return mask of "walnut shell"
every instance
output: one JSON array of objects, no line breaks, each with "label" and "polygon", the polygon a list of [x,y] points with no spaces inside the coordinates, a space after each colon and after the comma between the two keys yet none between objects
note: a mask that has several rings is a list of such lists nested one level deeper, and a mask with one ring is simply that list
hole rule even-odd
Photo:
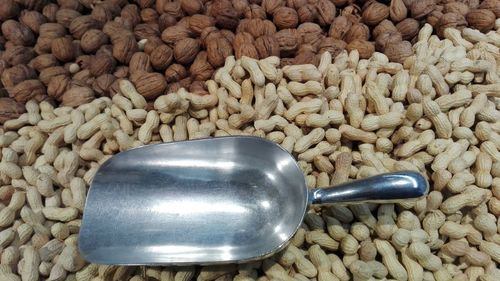
[{"label": "walnut shell", "polygon": [[51,54],[45,54],[38,56],[31,60],[29,63],[33,68],[39,72],[45,68],[53,66],[56,66],[58,63],[57,59]]},{"label": "walnut shell", "polygon": [[436,28],[438,24],[439,21],[443,15],[444,14],[440,11],[435,10],[428,15],[426,19],[427,23],[428,23],[434,28]]},{"label": "walnut shell", "polygon": [[111,2],[107,1],[108,2],[103,2],[95,4],[92,10],[91,15],[92,17],[103,24],[111,20],[120,14],[120,7],[113,5]]},{"label": "walnut shell", "polygon": [[66,91],[68,88],[70,84],[71,78],[70,78],[66,75],[59,75],[51,78],[49,84],[48,82],[47,90],[47,94],[57,100],[60,101],[62,96]]},{"label": "walnut shell", "polygon": [[13,0],[2,0],[4,1],[0,1],[0,21],[3,21],[17,17],[21,9],[17,2]]},{"label": "walnut shell", "polygon": [[359,56],[362,59],[367,59],[371,57],[375,50],[375,47],[373,43],[365,40],[355,40],[351,42],[346,46],[346,50],[350,52],[351,51],[355,49],[358,50]]},{"label": "walnut shell", "polygon": [[14,65],[13,67],[5,69],[1,74],[1,81],[3,85],[3,86],[7,88],[12,87],[21,82],[25,80],[32,79],[36,78],[36,72],[30,67],[24,64],[17,64],[19,65]]},{"label": "walnut shell", "polygon": [[150,53],[151,64],[155,70],[163,71],[164,70],[172,63],[173,59],[173,50],[169,47],[167,45],[161,44]]},{"label": "walnut shell", "polygon": [[200,49],[200,41],[192,38],[186,38],[181,40],[176,43],[173,50],[174,54],[174,57],[176,61],[182,64],[188,64],[192,62],[196,56]]},{"label": "walnut shell", "polygon": [[99,53],[94,56],[93,55],[90,59],[89,65],[90,63],[89,69],[90,73],[94,76],[99,76],[106,73],[111,73],[114,69],[116,65],[116,61],[115,60],[111,55],[103,53]]},{"label": "walnut shell", "polygon": [[[0,124],[3,124],[5,121],[17,118],[22,114],[26,112],[24,104],[15,100],[11,98],[5,97],[0,97]],[[0,2],[0,12],[2,8],[1,5],[2,5]]]},{"label": "walnut shell", "polygon": [[90,29],[85,32],[82,37],[80,41],[80,46],[83,52],[88,53],[93,53],[98,50],[101,46],[107,44],[109,39],[107,35],[103,32],[101,30],[95,29]]},{"label": "walnut shell", "polygon": [[280,48],[279,43],[275,37],[269,35],[265,35],[260,37],[255,40],[255,46],[260,58],[265,58],[271,56],[278,56],[279,58],[280,52]]},{"label": "walnut shell", "polygon": [[188,28],[181,25],[177,25],[166,28],[163,32],[162,31],[161,38],[165,43],[173,45],[177,42],[183,39],[191,37],[194,34]]},{"label": "walnut shell", "polygon": [[397,30],[401,33],[403,40],[407,40],[410,41],[418,34],[419,30],[419,22],[416,20],[411,18],[407,18],[400,22],[396,25]]},{"label": "walnut shell", "polygon": [[166,69],[165,73],[165,77],[168,83],[176,82],[187,77],[188,74],[185,67],[179,64],[172,64]]},{"label": "walnut shell", "polygon": [[375,41],[375,47],[377,51],[379,51],[383,52],[385,49],[386,44],[390,42],[398,42],[403,40],[401,33],[400,33],[396,31],[388,31],[378,36]]},{"label": "walnut shell", "polygon": [[95,97],[94,93],[92,89],[87,87],[82,87],[76,86],[69,89],[62,95],[61,100],[61,106],[76,107],[88,103],[95,99]]},{"label": "walnut shell", "polygon": [[410,8],[411,14],[412,17],[416,19],[421,19],[428,15],[429,14],[434,10],[436,5],[436,1],[434,0],[420,0],[418,1],[413,1]]},{"label": "walnut shell", "polygon": [[285,6],[285,2],[282,0],[263,0],[262,2],[262,6],[268,14],[273,14],[274,12],[277,8]]},{"label": "walnut shell", "polygon": [[85,16],[80,16],[72,20],[72,21],[69,27],[70,33],[77,39],[81,39],[81,38],[86,31],[90,29],[99,29],[102,27],[101,23],[96,20],[92,17],[88,15],[83,15]]},{"label": "walnut shell", "polygon": [[299,35],[296,29],[286,29],[278,31],[275,35],[275,37],[278,42],[280,49],[281,54],[284,56],[291,53],[295,52],[299,45]]},{"label": "walnut shell", "polygon": [[119,38],[113,42],[113,57],[118,61],[125,64],[129,62],[133,54],[138,51],[138,49],[137,42],[133,36],[125,36]]},{"label": "walnut shell", "polygon": [[404,0],[391,0],[390,7],[389,5],[389,10],[390,18],[395,22],[399,22],[405,19],[407,16],[408,11],[406,6],[403,1]]},{"label": "walnut shell", "polygon": [[484,33],[486,33],[494,28],[495,26],[496,17],[494,12],[486,9],[473,9],[475,10],[471,10],[466,16],[466,19],[469,25],[475,28]]},{"label": "walnut shell", "polygon": [[356,40],[360,40],[364,41],[368,40],[369,36],[370,35],[368,26],[362,23],[354,23],[349,30],[345,35],[343,39],[349,44],[351,42]]},{"label": "walnut shell", "polygon": [[260,6],[255,4],[251,4],[246,8],[244,13],[244,17],[249,19],[256,18],[262,19],[266,19],[266,13],[264,9]]},{"label": "walnut shell", "polygon": [[319,0],[316,4],[317,15],[318,21],[321,26],[325,26],[330,25],[333,21],[335,17],[336,13],[336,8],[334,4],[331,1],[327,0]]},{"label": "walnut shell", "polygon": [[56,21],[55,17],[56,13],[59,8],[60,7],[56,4],[54,3],[50,3],[43,7],[42,14],[46,17],[49,22],[54,22]]},{"label": "walnut shell", "polygon": [[114,75],[110,74],[102,74],[93,81],[92,86],[93,89],[95,93],[99,96],[109,96],[110,92],[111,85],[116,81],[116,77]]},{"label": "walnut shell", "polygon": [[53,40],[51,46],[52,54],[59,60],[63,62],[67,62],[73,60],[75,57],[75,51],[73,47],[73,42],[70,38],[66,37],[60,37],[62,38],[57,38]]},{"label": "walnut shell", "polygon": [[153,9],[149,8],[146,8],[141,10],[140,14],[142,22],[147,23],[158,23],[159,14]]},{"label": "walnut shell", "polygon": [[311,4],[307,4],[298,8],[297,12],[299,20],[300,23],[309,22],[314,22],[315,20],[318,16],[318,12],[316,6]]},{"label": "walnut shell", "polygon": [[60,75],[68,75],[69,73],[64,67],[60,66],[52,66],[54,67],[49,67],[42,70],[39,75],[39,79],[43,84],[48,85],[49,82],[52,77]]},{"label": "walnut shell", "polygon": [[81,15],[82,14],[77,11],[72,9],[68,9],[62,8],[63,9],[59,9],[56,13],[56,22],[60,24],[66,28],[69,28],[72,21]]},{"label": "walnut shell", "polygon": [[189,18],[189,28],[193,31],[199,34],[201,34],[204,29],[215,25],[215,19],[212,17],[204,15],[194,15]]},{"label": "walnut shell", "polygon": [[413,51],[411,43],[407,41],[400,41],[398,42],[390,42],[386,44],[384,53],[386,54],[390,61],[400,63],[404,63],[405,59],[413,55]]},{"label": "walnut shell", "polygon": [[208,59],[208,55],[206,51],[202,51],[200,52],[199,52],[194,61],[190,67],[190,72],[194,79],[197,80],[205,80],[209,79],[212,75],[214,71],[214,69]]},{"label": "walnut shell", "polygon": [[139,94],[143,96],[148,100],[152,100],[164,93],[164,92],[167,87],[167,83],[164,76],[158,73],[154,72],[149,73],[143,72],[135,72],[130,78]]},{"label": "walnut shell", "polygon": [[244,56],[250,57],[255,59],[259,59],[258,53],[254,45],[252,44],[240,44],[235,50],[235,54],[237,59],[238,59]]},{"label": "walnut shell", "polygon": [[158,37],[160,34],[160,32],[157,24],[137,24],[134,29],[134,36],[140,40],[149,38],[154,37]]},{"label": "walnut shell", "polygon": [[298,17],[297,12],[293,9],[286,7],[280,7],[276,9],[275,8],[273,15],[273,21],[274,23],[279,29],[294,28],[298,25]]},{"label": "walnut shell", "polygon": [[132,56],[129,63],[129,73],[133,74],[136,72],[140,71],[147,72],[151,72],[152,70],[151,61],[150,63],[150,58],[146,53],[142,52],[137,52],[132,55]]},{"label": "walnut shell", "polygon": [[180,0],[180,4],[182,9],[185,13],[189,15],[193,15],[199,13],[203,10],[203,3],[199,0]]},{"label": "walnut shell", "polygon": [[323,31],[319,25],[314,23],[302,23],[297,29],[298,33],[300,36],[300,42],[303,44],[309,44],[317,46],[320,42],[323,37],[324,37],[323,32]]},{"label": "walnut shell", "polygon": [[392,21],[386,19],[379,23],[372,31],[372,35],[375,39],[381,34],[388,32],[396,32],[398,31],[396,27]]},{"label": "walnut shell", "polygon": [[383,20],[389,17],[390,13],[389,8],[388,6],[378,2],[374,1],[369,3],[367,6],[363,8],[362,17],[364,23],[368,25],[374,26],[381,22]]},{"label": "walnut shell", "polygon": [[1,30],[6,39],[11,42],[15,45],[25,46],[29,46],[34,45],[36,41],[33,32],[29,28],[22,24],[14,20],[8,20],[3,22],[1,26]]},{"label": "walnut shell", "polygon": [[499,18],[500,16],[500,0],[485,0],[483,1],[482,1],[478,8],[482,9],[486,9],[491,11],[494,12],[496,17]]},{"label": "walnut shell", "polygon": [[10,97],[14,98],[18,102],[25,103],[29,100],[35,98],[39,98],[46,95],[46,89],[40,80],[30,79],[17,84],[16,86],[7,89]]},{"label": "walnut shell", "polygon": [[57,38],[66,35],[66,29],[61,24],[55,23],[45,23],[40,26],[39,33],[40,37],[47,38]]},{"label": "walnut shell", "polygon": [[209,63],[214,67],[219,67],[223,65],[225,61],[226,57],[233,55],[233,49],[231,43],[224,37],[220,36],[209,41],[208,40],[207,49],[207,58]]},{"label": "walnut shell", "polygon": [[456,13],[461,15],[465,17],[469,11],[469,7],[467,4],[460,2],[452,2],[444,4],[443,9],[443,13]]},{"label": "walnut shell", "polygon": [[144,46],[144,50],[143,51],[148,54],[151,54],[158,46],[163,45],[164,45],[164,43],[160,38],[156,37],[150,37],[152,38],[148,38]]},{"label": "walnut shell", "polygon": [[335,57],[339,54],[346,48],[347,44],[347,43],[341,40],[330,37],[326,37],[321,40],[321,42],[318,48],[318,54],[320,55],[327,51],[333,56],[331,57]]},{"label": "walnut shell", "polygon": [[343,39],[346,33],[348,32],[352,25],[351,21],[348,20],[347,17],[343,16],[337,16],[333,21],[330,27],[328,34],[328,36],[337,39]]},{"label": "walnut shell", "polygon": [[30,11],[24,10],[21,15],[19,19],[20,22],[26,26],[31,30],[36,33],[38,33],[41,25],[47,22],[47,21],[46,17],[39,12],[37,11]]}]

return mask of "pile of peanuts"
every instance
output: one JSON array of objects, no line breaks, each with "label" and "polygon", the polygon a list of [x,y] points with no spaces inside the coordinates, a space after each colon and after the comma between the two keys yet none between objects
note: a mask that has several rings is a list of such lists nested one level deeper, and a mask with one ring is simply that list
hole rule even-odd
[{"label": "pile of peanuts", "polygon": [[[27,101],[26,112],[18,118],[6,121],[0,134],[1,159],[0,166],[0,280],[16,281],[55,280],[99,281],[115,280],[284,281],[408,280],[413,281],[477,280],[486,281],[500,280],[500,142],[500,39],[500,20],[496,20],[497,33],[484,34],[474,29],[446,29],[442,40],[437,37],[428,23],[423,26],[413,47],[415,53],[402,64],[390,62],[384,54],[376,52],[368,59],[360,59],[358,51],[343,52],[334,58],[327,52],[322,54],[319,65],[290,65],[280,68],[280,59],[276,57],[261,59],[227,57],[224,66],[216,71],[213,80],[206,81],[207,95],[192,93],[184,89],[157,98],[150,105],[128,80],[119,80],[119,93],[110,98],[102,97],[76,108],[62,106],[55,109],[49,102]],[[321,188],[390,171],[412,170],[421,172],[431,183],[431,191],[425,199],[397,204],[376,204],[316,206],[310,208],[301,227],[284,250],[265,260],[236,265],[168,267],[133,267],[87,264],[78,253],[78,233],[88,187],[99,166],[114,154],[141,145],[229,135],[251,135],[266,138],[280,145],[294,156],[303,171],[309,188]]]}]

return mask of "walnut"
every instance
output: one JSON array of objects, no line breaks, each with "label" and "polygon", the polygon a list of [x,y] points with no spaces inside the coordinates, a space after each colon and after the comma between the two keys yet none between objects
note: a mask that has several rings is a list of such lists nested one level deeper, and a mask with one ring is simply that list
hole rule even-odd
[{"label": "walnut", "polygon": [[53,3],[50,3],[43,7],[42,14],[46,17],[49,22],[54,22],[56,21],[55,17],[56,13],[59,8],[57,4]]},{"label": "walnut", "polygon": [[233,40],[234,42],[235,35],[232,31],[228,30],[224,30],[226,29],[220,31],[220,34],[225,38],[232,44]]},{"label": "walnut", "polygon": [[189,28],[180,25],[177,25],[166,28],[163,32],[162,31],[161,38],[165,43],[173,45],[177,42],[181,40],[192,36],[193,35],[192,31],[189,30]]},{"label": "walnut", "polygon": [[407,41],[399,41],[397,42],[388,42],[388,44],[386,44],[384,53],[386,54],[390,61],[399,63],[403,64],[406,58],[407,58],[413,55],[413,51],[411,43]]},{"label": "walnut", "polygon": [[103,24],[109,21],[112,21],[115,17],[119,15],[121,11],[120,7],[113,5],[108,0],[107,2],[103,2],[95,4],[92,10],[91,15],[92,17]]},{"label": "walnut", "polygon": [[163,5],[163,7],[162,11],[166,13],[171,15],[176,18],[179,18],[183,16],[183,12],[179,1],[175,1],[171,2],[168,2]]},{"label": "walnut", "polygon": [[201,34],[204,29],[215,25],[215,19],[212,17],[204,15],[194,15],[190,17],[189,22],[189,28],[195,32],[199,34]]},{"label": "walnut", "polygon": [[390,17],[394,22],[398,22],[404,20],[407,16],[407,12],[408,12],[407,8],[404,3],[403,0],[392,0],[389,7],[389,13]]},{"label": "walnut", "polygon": [[142,22],[150,24],[157,23],[159,16],[156,10],[150,8],[146,8],[141,10],[140,14]]},{"label": "walnut", "polygon": [[418,34],[419,30],[419,22],[416,20],[411,18],[407,18],[396,25],[397,30],[401,33],[403,40],[407,40],[410,41]]},{"label": "walnut", "polygon": [[63,62],[67,62],[73,60],[75,57],[75,51],[73,47],[73,40],[67,37],[61,37],[53,40],[52,43],[51,47],[52,53],[57,59]]},{"label": "walnut", "polygon": [[356,40],[360,40],[364,41],[368,40],[370,34],[369,33],[369,27],[362,23],[354,23],[349,30],[345,35],[343,39],[349,44],[351,42]]},{"label": "walnut", "polygon": [[485,0],[481,2],[481,4],[477,7],[481,9],[486,9],[491,11],[494,12],[496,17],[499,18],[500,18],[500,0]]},{"label": "walnut", "polygon": [[56,23],[45,23],[41,25],[39,29],[39,33],[40,37],[50,38],[54,38],[61,37],[65,35],[66,35],[66,31],[65,27],[60,24]]},{"label": "walnut", "polygon": [[111,55],[102,53],[98,53],[90,58],[90,65],[89,69],[91,74],[95,76],[97,76],[101,75],[105,73],[111,73],[114,69],[116,65],[116,61],[115,60]]},{"label": "walnut", "polygon": [[14,65],[13,67],[5,69],[1,74],[1,81],[3,85],[3,86],[7,88],[12,87],[21,82],[25,80],[32,79],[36,78],[36,73],[33,68],[30,67],[24,64],[17,64],[19,65]]},{"label": "walnut", "polygon": [[57,100],[60,101],[62,96],[67,89],[68,89],[71,79],[71,78],[66,75],[59,75],[51,78],[48,84],[47,89],[47,94]]},{"label": "walnut", "polygon": [[475,9],[473,10],[472,10],[466,15],[466,19],[469,25],[475,28],[484,33],[486,33],[495,27],[495,25],[496,17],[494,12],[486,9]]},{"label": "walnut", "polygon": [[169,47],[167,45],[161,44],[150,53],[151,64],[155,70],[163,71],[164,70],[170,65],[173,60],[173,50]]},{"label": "walnut", "polygon": [[90,102],[96,98],[92,89],[88,87],[82,87],[76,86],[69,89],[62,95],[61,100],[61,106],[77,107],[83,104],[89,103]]},{"label": "walnut", "polygon": [[152,38],[148,38],[144,46],[144,50],[143,51],[148,54],[150,54],[159,46],[164,44],[164,42],[158,37],[150,37]]},{"label": "walnut", "polygon": [[398,31],[396,27],[393,23],[392,21],[386,19],[379,23],[372,31],[372,35],[375,39],[381,34],[388,32],[396,32]]},{"label": "walnut", "polygon": [[36,11],[30,11],[24,10],[21,14],[19,21],[26,26],[31,30],[36,33],[38,33],[41,25],[47,22],[47,21],[46,17],[41,14],[40,12]]},{"label": "walnut", "polygon": [[275,36],[276,40],[277,40],[280,47],[280,51],[283,56],[290,54],[295,52],[299,45],[299,39],[300,35],[298,34],[297,30],[293,29],[284,29],[286,30],[281,30],[276,33]]},{"label": "walnut", "polygon": [[279,29],[294,28],[298,25],[298,17],[297,12],[293,9],[286,7],[280,7],[276,9],[275,8],[273,15],[273,21],[274,23]]},{"label": "walnut", "polygon": [[421,19],[425,17],[429,14],[434,10],[436,5],[436,1],[434,0],[420,0],[418,1],[413,1],[410,8],[411,14],[412,17],[416,19]]},{"label": "walnut", "polygon": [[[24,104],[15,100],[11,98],[5,97],[0,97],[0,124],[3,124],[5,121],[17,118],[22,114],[26,112]],[[2,7],[0,2],[0,13],[2,8]]]},{"label": "walnut", "polygon": [[2,56],[3,60],[4,60],[11,65],[23,64],[27,64],[35,55],[32,48],[21,46],[14,46],[6,49]]},{"label": "walnut", "polygon": [[241,58],[243,56],[251,57],[252,58],[259,59],[258,53],[254,45],[250,44],[241,44],[235,50],[235,54],[237,59]]},{"label": "walnut", "polygon": [[299,20],[300,23],[309,22],[314,22],[318,16],[318,13],[315,5],[310,4],[306,4],[306,5],[300,7],[297,11],[298,16]]},{"label": "walnut", "polygon": [[239,49],[241,45],[246,44],[250,44],[250,45],[254,44],[254,39],[252,35],[246,32],[240,32],[236,34],[232,44],[234,50],[235,50]]},{"label": "walnut", "polygon": [[441,37],[443,37],[444,30],[449,27],[453,27],[459,29],[461,29],[467,25],[467,23],[464,17],[458,14],[454,13],[445,13],[439,20],[437,24],[437,35]]},{"label": "walnut", "polygon": [[433,28],[437,28],[436,27],[439,21],[443,15],[444,14],[440,11],[436,11],[438,10],[432,12],[427,16],[426,20],[428,24],[429,23]]},{"label": "walnut", "polygon": [[123,78],[127,77],[129,73],[128,68],[127,66],[118,66],[112,74],[118,78]]},{"label": "walnut", "polygon": [[157,24],[139,24],[135,26],[134,31],[134,36],[140,40],[149,38],[154,37],[158,37],[160,33],[159,29]]},{"label": "walnut", "polygon": [[391,42],[398,42],[403,40],[403,38],[400,32],[394,31],[388,31],[386,32],[381,34],[376,38],[375,43],[375,50],[383,52],[385,49],[386,44],[390,43]]},{"label": "walnut", "polygon": [[271,56],[278,56],[279,58],[280,52],[280,47],[278,42],[274,36],[266,35],[260,37],[255,40],[255,46],[260,58],[265,58]]},{"label": "walnut", "polygon": [[182,9],[185,13],[189,15],[193,15],[201,12],[203,8],[203,3],[199,0],[181,0],[180,3]]},{"label": "walnut", "polygon": [[164,30],[169,27],[172,26],[174,26],[177,22],[176,18],[168,14],[163,14],[159,16],[158,21],[159,30]]},{"label": "walnut", "polygon": [[239,20],[237,11],[231,6],[227,7],[223,7],[220,9],[213,9],[212,14],[216,21],[216,24],[219,28],[233,30],[238,26]]},{"label": "walnut", "polygon": [[152,68],[149,56],[146,53],[142,52],[138,52],[134,53],[130,60],[129,65],[129,73],[134,74],[134,73],[139,71],[150,72],[152,71]]},{"label": "walnut", "polygon": [[102,31],[110,38],[112,42],[122,37],[127,36],[133,36],[132,30],[122,27],[118,22],[112,21],[106,23],[103,27]]},{"label": "walnut", "polygon": [[290,7],[297,10],[301,7],[306,6],[304,5],[308,4],[308,0],[287,0],[286,6]]},{"label": "walnut", "polygon": [[108,96],[112,84],[116,81],[116,77],[114,75],[105,73],[101,75],[94,80],[92,84],[92,87],[95,93],[99,96]]},{"label": "walnut", "polygon": [[317,59],[316,53],[316,49],[314,46],[307,44],[303,45],[302,45],[294,59],[294,64],[313,64],[317,66],[319,61]]},{"label": "walnut", "polygon": [[53,66],[56,66],[58,63],[57,59],[51,54],[45,54],[38,56],[31,60],[29,63],[33,68],[39,72],[45,68]]},{"label": "walnut", "polygon": [[39,75],[39,79],[43,84],[47,85],[52,77],[60,75],[68,75],[68,72],[64,67],[60,66],[52,66],[54,67],[49,67],[42,70]]},{"label": "walnut", "polygon": [[72,35],[77,39],[81,39],[81,38],[86,31],[90,29],[99,29],[102,27],[100,22],[99,22],[92,17],[87,15],[85,16],[80,16],[74,19],[71,23],[69,27],[69,30]]},{"label": "walnut", "polygon": [[316,8],[318,15],[318,20],[320,25],[325,26],[330,25],[333,21],[335,17],[336,13],[336,9],[334,4],[328,0],[319,0],[316,4]]},{"label": "walnut", "polygon": [[13,43],[14,45],[29,46],[35,44],[35,37],[32,31],[24,25],[14,20],[8,20],[3,22],[1,26],[1,30],[6,39]]},{"label": "walnut", "polygon": [[355,49],[358,50],[359,56],[362,59],[369,59],[375,50],[375,47],[373,43],[368,41],[362,40],[355,40],[351,42],[346,46],[346,50],[350,52],[351,51]]},{"label": "walnut", "polygon": [[326,37],[321,40],[321,42],[318,47],[318,54],[322,54],[327,51],[333,56],[331,57],[335,57],[339,54],[345,49],[347,45],[344,41],[330,37]]},{"label": "walnut", "polygon": [[208,61],[212,66],[216,68],[224,65],[226,57],[233,55],[233,49],[231,44],[225,37],[219,36],[209,41],[208,40],[207,49],[207,53]]},{"label": "walnut", "polygon": [[368,3],[363,8],[362,16],[363,22],[367,24],[368,25],[374,26],[381,22],[383,20],[389,17],[390,11],[389,12],[389,7],[381,3],[374,1],[370,2],[366,2]]},{"label": "walnut", "polygon": [[96,51],[103,45],[107,44],[109,39],[107,35],[103,32],[101,30],[95,29],[90,29],[85,32],[82,37],[80,41],[80,46],[82,50],[86,53],[92,53]]},{"label": "walnut", "polygon": [[266,13],[263,7],[260,6],[255,4],[251,4],[245,9],[244,14],[245,18],[251,19],[253,18],[266,19]]},{"label": "walnut", "polygon": [[208,55],[206,51],[202,51],[200,52],[199,52],[189,69],[192,76],[195,80],[205,80],[209,79],[212,75],[214,71],[214,69],[209,61]]},{"label": "walnut", "polygon": [[194,93],[199,95],[203,95],[208,94],[207,88],[206,85],[204,81],[193,81],[189,87],[189,92]]},{"label": "walnut", "polygon": [[137,42],[133,36],[124,36],[119,38],[114,42],[113,43],[113,57],[118,61],[122,63],[128,63],[130,60],[132,56],[138,49]]},{"label": "walnut", "polygon": [[164,93],[164,92],[167,87],[167,83],[164,76],[158,73],[153,72],[149,73],[139,71],[131,75],[130,79],[134,84],[137,91],[148,100],[152,100]]},{"label": "walnut", "polygon": [[304,44],[318,45],[323,37],[323,31],[319,25],[314,23],[303,23],[297,28],[298,34],[299,32],[301,42]]},{"label": "walnut", "polygon": [[2,0],[4,1],[0,1],[0,21],[4,21],[8,19],[15,18],[19,13],[21,9],[17,2],[13,0]]},{"label": "walnut", "polygon": [[69,28],[71,23],[73,20],[81,15],[82,14],[77,11],[72,9],[68,9],[62,8],[63,9],[59,9],[56,13],[56,22],[60,24],[66,28]]},{"label": "walnut", "polygon": [[263,0],[262,2],[262,6],[268,14],[273,14],[274,12],[277,8],[285,6],[285,2],[282,0]]},{"label": "walnut", "polygon": [[132,27],[135,26],[141,22],[140,12],[138,7],[133,4],[129,4],[125,6],[122,9],[120,14],[122,19],[124,19],[128,21]]},{"label": "walnut", "polygon": [[188,73],[187,72],[184,66],[183,66],[179,64],[172,64],[166,69],[165,74],[166,79],[168,83],[170,83],[178,81],[186,77]]},{"label": "walnut", "polygon": [[333,21],[331,25],[328,33],[329,37],[331,37],[337,39],[342,39],[349,30],[351,28],[352,24],[345,16],[337,16]]},{"label": "walnut", "polygon": [[18,102],[25,103],[29,100],[34,98],[38,99],[46,95],[46,89],[44,85],[40,80],[30,79],[31,80],[26,80],[22,82],[11,88],[8,88],[7,91],[9,93],[9,97],[11,97]]},{"label": "walnut", "polygon": [[188,64],[192,62],[196,56],[200,49],[200,44],[199,40],[194,39],[190,38],[186,38],[181,40],[176,43],[173,50],[176,61],[182,64]]},{"label": "walnut", "polygon": [[469,7],[467,4],[460,2],[452,2],[444,4],[443,9],[443,13],[456,13],[461,15],[465,17],[469,11]]}]

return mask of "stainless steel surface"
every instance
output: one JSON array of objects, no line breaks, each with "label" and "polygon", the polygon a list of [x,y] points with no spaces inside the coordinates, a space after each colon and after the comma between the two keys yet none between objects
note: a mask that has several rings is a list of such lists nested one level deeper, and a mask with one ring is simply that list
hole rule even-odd
[{"label": "stainless steel surface", "polygon": [[427,192],[428,184],[419,173],[404,172],[382,175],[336,187],[308,192],[302,172],[292,156],[279,146],[262,138],[250,137],[223,137],[145,146],[117,154],[101,166],[92,183],[88,193],[80,234],[80,251],[87,260],[95,263],[139,265],[146,264],[204,264],[240,262],[262,258],[272,254],[285,246],[302,222],[308,203],[323,203],[381,201],[421,197]]}]

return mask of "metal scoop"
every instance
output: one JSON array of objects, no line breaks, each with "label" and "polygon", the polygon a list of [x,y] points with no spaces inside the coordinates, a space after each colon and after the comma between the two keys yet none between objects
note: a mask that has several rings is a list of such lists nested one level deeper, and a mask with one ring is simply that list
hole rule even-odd
[{"label": "metal scoop", "polygon": [[292,156],[278,145],[262,138],[241,136],[205,139],[150,145],[141,147],[117,154],[102,165],[95,176],[89,190],[81,227],[79,245],[81,253],[87,261],[104,264],[145,265],[174,265],[228,263],[248,261],[267,257],[285,247],[301,224],[309,204],[377,202],[395,202],[405,199],[415,199],[424,196],[428,190],[428,182],[417,172],[399,172],[380,175],[330,188],[308,190],[303,173]]}]

